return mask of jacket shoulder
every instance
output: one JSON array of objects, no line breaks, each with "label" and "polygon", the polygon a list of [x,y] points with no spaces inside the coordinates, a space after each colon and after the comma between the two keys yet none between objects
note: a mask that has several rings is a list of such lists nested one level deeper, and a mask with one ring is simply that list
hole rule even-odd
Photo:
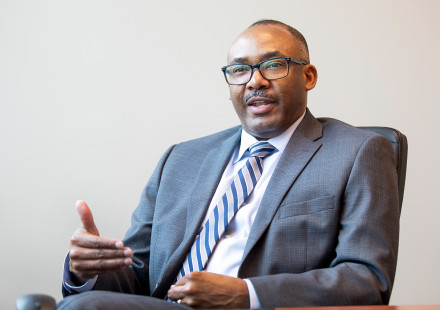
[{"label": "jacket shoulder", "polygon": [[316,118],[322,124],[323,128],[323,138],[330,137],[334,137],[343,140],[364,140],[369,139],[376,136],[381,138],[381,135],[370,131],[359,128],[339,120],[333,118],[329,118],[325,117],[326,118]]},{"label": "jacket shoulder", "polygon": [[182,149],[192,148],[196,147],[198,149],[202,148],[209,149],[217,146],[224,141],[235,137],[239,137],[241,132],[242,128],[241,126],[237,126],[230,128],[213,134],[198,138],[183,142],[176,145],[176,149]]}]

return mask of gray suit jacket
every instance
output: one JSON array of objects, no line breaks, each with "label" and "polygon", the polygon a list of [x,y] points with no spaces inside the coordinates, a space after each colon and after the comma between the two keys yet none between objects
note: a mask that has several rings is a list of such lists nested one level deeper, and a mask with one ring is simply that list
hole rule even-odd
[{"label": "gray suit jacket", "polygon": [[[388,304],[394,279],[397,257],[399,225],[399,211],[396,166],[393,150],[389,142],[381,136],[358,129],[333,119],[315,119],[308,111],[290,140],[274,172],[263,198],[247,241],[238,276],[251,279],[263,307],[345,305],[352,304]],[[240,140],[241,126],[209,136],[176,145],[166,151],[143,192],[139,205],[132,217],[132,225],[125,238],[124,243],[134,250],[134,262],[132,267],[116,273],[100,275],[94,289],[120,291],[164,298],[194,240],[223,171]]]}]

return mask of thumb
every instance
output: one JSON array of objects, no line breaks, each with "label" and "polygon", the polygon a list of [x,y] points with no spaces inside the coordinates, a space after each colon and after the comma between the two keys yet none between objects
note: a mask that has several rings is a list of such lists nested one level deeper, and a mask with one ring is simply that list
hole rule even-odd
[{"label": "thumb", "polygon": [[89,233],[94,235],[99,236],[99,232],[94,222],[92,213],[90,209],[87,204],[83,201],[79,199],[76,203],[76,208],[81,220],[84,229]]}]

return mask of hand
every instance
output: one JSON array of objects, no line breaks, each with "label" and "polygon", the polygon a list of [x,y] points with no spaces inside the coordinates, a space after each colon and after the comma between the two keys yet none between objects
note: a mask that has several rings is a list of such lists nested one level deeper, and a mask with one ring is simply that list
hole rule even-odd
[{"label": "hand", "polygon": [[169,289],[168,294],[168,298],[194,308],[250,308],[249,295],[247,285],[245,281],[241,279],[216,274],[203,271],[201,272],[193,272],[185,276]]},{"label": "hand", "polygon": [[86,203],[80,200],[75,204],[83,226],[76,230],[71,238],[70,253],[70,261],[69,270],[77,277],[80,282],[84,282],[89,279],[99,274],[114,271],[116,271],[132,264],[132,259],[133,251],[129,248],[124,246],[121,240],[100,237],[98,230],[94,222],[92,213]]}]

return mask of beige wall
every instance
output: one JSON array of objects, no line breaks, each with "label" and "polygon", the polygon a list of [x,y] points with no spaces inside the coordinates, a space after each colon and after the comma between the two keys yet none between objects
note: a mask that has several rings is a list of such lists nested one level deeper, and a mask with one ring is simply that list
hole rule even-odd
[{"label": "beige wall", "polygon": [[249,24],[261,18],[278,19],[299,28],[308,39],[312,61],[319,70],[318,86],[310,93],[309,106],[316,116],[332,116],[356,125],[383,125],[399,128],[409,138],[409,156],[406,191],[401,220],[401,237],[398,269],[392,304],[415,304],[440,303],[438,288],[440,253],[440,211],[437,197],[440,147],[437,121],[440,103],[439,89],[440,1],[347,1],[232,1],[120,1],[0,0],[0,235],[1,241],[0,288],[0,309],[12,308],[16,296],[33,292],[48,293],[60,299],[61,270],[71,234],[79,224],[73,203],[79,198],[90,202],[101,234],[122,239],[141,191],[162,152],[171,144],[215,132],[239,123],[230,103],[227,89],[219,68],[225,64],[226,51],[232,39]]}]

